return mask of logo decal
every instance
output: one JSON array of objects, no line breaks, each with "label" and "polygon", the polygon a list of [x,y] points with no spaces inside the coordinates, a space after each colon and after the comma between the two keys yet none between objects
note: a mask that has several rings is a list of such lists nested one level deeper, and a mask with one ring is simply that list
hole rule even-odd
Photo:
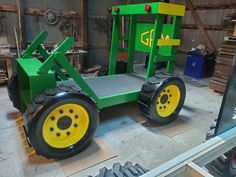
[{"label": "logo decal", "polygon": [[[153,35],[154,29],[150,29],[152,30],[141,33],[141,43],[145,45],[146,46],[151,47],[153,39]],[[163,34],[161,34],[161,39],[169,40],[170,38],[170,36],[168,35],[165,36],[165,38]]]}]

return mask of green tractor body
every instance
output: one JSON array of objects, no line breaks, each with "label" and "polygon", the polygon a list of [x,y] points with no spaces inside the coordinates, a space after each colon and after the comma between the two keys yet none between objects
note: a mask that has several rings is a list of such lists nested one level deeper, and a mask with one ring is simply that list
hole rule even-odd
[{"label": "green tractor body", "polygon": [[[167,72],[173,72],[173,68],[176,52],[176,48],[180,43],[180,32],[181,18],[184,14],[185,6],[159,2],[154,3],[116,6],[112,7],[113,25],[111,49],[108,76],[95,77],[91,78],[84,78],[75,70],[66,57],[66,52],[74,45],[74,39],[70,37],[66,38],[50,55],[41,47],[41,43],[48,36],[46,31],[41,32],[24,53],[22,57],[17,59],[17,74],[9,84],[8,89],[10,98],[23,115],[24,128],[30,144],[36,151],[37,154],[43,155],[49,158],[64,158],[69,157],[85,149],[93,135],[98,124],[99,119],[98,110],[106,107],[134,101],[138,101],[141,113],[155,122],[162,124],[166,124],[174,120],[180,111],[184,102],[185,96],[185,87],[183,81],[177,77],[165,77],[159,78],[155,77],[155,68],[157,62],[167,62]],[[149,61],[146,76],[141,76],[133,72],[134,55],[134,51],[149,52]],[[126,73],[122,74],[115,74],[117,58],[119,52],[127,52],[128,57]],[[156,15],[155,24],[137,23],[137,15]],[[121,35],[121,17],[129,18],[129,33]],[[168,16],[172,16],[172,23],[164,24],[164,18]],[[32,56],[34,51],[38,51],[43,58],[39,59]],[[120,46],[121,41],[127,41],[127,47]],[[66,71],[69,77],[66,76],[63,71]],[[16,95],[14,91],[18,92]]]}]

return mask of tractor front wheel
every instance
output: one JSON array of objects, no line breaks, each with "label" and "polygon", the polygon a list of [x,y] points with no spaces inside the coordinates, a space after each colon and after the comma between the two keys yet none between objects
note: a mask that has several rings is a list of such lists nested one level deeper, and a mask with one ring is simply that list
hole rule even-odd
[{"label": "tractor front wheel", "polygon": [[49,90],[35,98],[34,103],[27,108],[26,117],[28,121],[26,128],[27,133],[30,143],[38,154],[42,155],[48,158],[62,159],[67,158],[76,154],[80,152],[86,148],[93,136],[95,132],[98,125],[99,119],[98,111],[93,101],[88,98],[83,94],[72,91],[68,87],[62,91],[58,88]]},{"label": "tractor front wheel", "polygon": [[178,77],[173,77],[155,78],[155,77],[150,79],[144,84],[143,85],[140,94],[138,102],[139,102],[139,108],[141,113],[152,121],[161,125],[164,125],[169,123],[176,119],[183,106],[185,99],[186,94],[186,90],[184,82]]}]

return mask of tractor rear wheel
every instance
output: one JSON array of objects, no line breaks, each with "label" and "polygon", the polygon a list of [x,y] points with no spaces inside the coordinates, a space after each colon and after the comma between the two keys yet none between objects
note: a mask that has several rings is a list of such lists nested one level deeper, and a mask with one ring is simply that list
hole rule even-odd
[{"label": "tractor rear wheel", "polygon": [[38,154],[42,155],[48,158],[62,159],[67,158],[76,154],[80,152],[86,148],[93,136],[95,132],[99,122],[99,114],[94,102],[82,93],[73,90],[69,87],[65,86],[61,86],[54,89],[47,89],[44,93],[40,95],[35,98],[33,103],[28,107],[25,116],[28,121],[27,125],[25,127],[28,137],[30,143]]},{"label": "tractor rear wheel", "polygon": [[20,104],[19,91],[18,82],[17,75],[15,74],[9,79],[7,88],[8,90],[8,95],[13,104],[13,105],[16,109],[20,110]]},{"label": "tractor rear wheel", "polygon": [[161,78],[163,79],[156,78],[152,78],[143,85],[142,88],[138,102],[139,102],[139,107],[142,114],[147,117],[152,121],[159,124],[164,125],[169,123],[176,119],[184,103],[185,98],[186,94],[186,90],[184,82],[180,78],[176,77],[169,77],[165,78]]}]

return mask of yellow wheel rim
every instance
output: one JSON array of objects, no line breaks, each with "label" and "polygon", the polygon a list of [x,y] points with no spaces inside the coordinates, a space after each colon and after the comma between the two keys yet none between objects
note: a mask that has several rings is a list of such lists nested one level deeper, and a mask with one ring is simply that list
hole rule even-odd
[{"label": "yellow wheel rim", "polygon": [[88,129],[89,123],[89,115],[85,108],[77,104],[64,104],[56,108],[48,114],[43,124],[42,131],[43,137],[47,144],[55,148],[65,148],[75,144],[76,143],[83,138]]},{"label": "yellow wheel rim", "polygon": [[180,99],[180,88],[175,85],[170,85],[168,86],[162,90],[158,96],[156,104],[156,110],[159,116],[165,118],[171,115],[176,109],[179,103]]}]

